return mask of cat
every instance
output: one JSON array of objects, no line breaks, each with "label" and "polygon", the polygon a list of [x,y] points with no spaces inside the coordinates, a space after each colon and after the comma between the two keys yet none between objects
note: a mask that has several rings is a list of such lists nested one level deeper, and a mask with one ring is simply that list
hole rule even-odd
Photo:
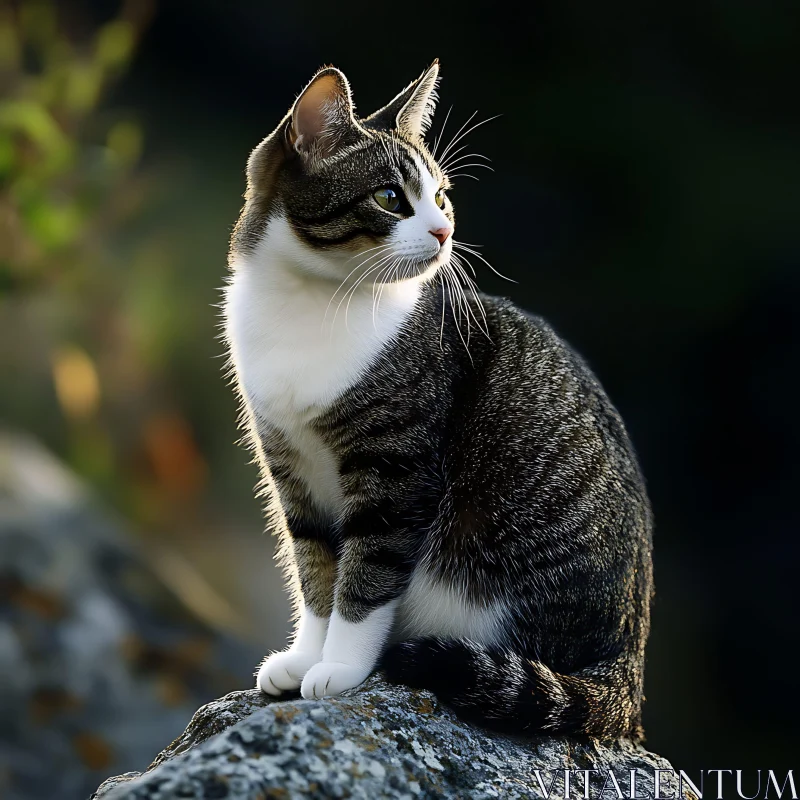
[{"label": "cat", "polygon": [[225,290],[224,325],[234,383],[242,401],[244,427],[263,476],[269,525],[279,536],[279,552],[298,611],[294,638],[288,649],[268,655],[257,672],[257,686],[269,695],[300,689],[303,698],[331,697],[360,684],[379,665],[391,681],[431,690],[464,718],[503,731],[641,739],[643,671],[652,589],[651,512],[640,469],[620,417],[586,363],[540,318],[464,285],[447,174],[424,142],[437,99],[438,61],[383,108],[362,120],[356,116],[348,80],[332,66],[318,71],[277,127],[248,157],[245,204],[231,237],[229,282]]}]

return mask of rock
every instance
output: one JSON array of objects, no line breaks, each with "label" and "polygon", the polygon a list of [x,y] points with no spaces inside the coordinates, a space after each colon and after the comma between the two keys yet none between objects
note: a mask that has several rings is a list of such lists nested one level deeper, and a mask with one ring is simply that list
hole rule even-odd
[{"label": "rock", "polygon": [[[564,797],[564,770],[601,770],[590,779],[591,796],[597,798],[612,769],[625,797],[630,796],[630,770],[637,770],[636,797],[653,797],[655,770],[672,770],[667,761],[626,740],[607,745],[558,737],[510,738],[492,734],[460,721],[429,693],[388,685],[378,676],[372,676],[363,686],[338,698],[315,701],[296,699],[273,701],[255,690],[232,693],[198,710],[184,733],[156,758],[148,771],[139,777],[123,776],[106,781],[92,797],[98,800],[151,800],[217,798],[264,800],[271,798],[405,798],[409,800],[446,797],[475,799],[544,797],[555,779],[550,798]],[[677,797],[677,782],[672,772],[661,773],[661,796]],[[583,773],[571,772],[572,797],[583,797]],[[610,784],[603,797],[617,797]]]},{"label": "rock", "polygon": [[198,705],[252,681],[252,670],[261,655],[205,623],[157,576],[122,525],[95,506],[89,494],[64,467],[29,439],[0,434],[0,721],[0,795],[6,800],[75,800],[86,797],[111,770],[142,769],[162,742],[180,733]]}]

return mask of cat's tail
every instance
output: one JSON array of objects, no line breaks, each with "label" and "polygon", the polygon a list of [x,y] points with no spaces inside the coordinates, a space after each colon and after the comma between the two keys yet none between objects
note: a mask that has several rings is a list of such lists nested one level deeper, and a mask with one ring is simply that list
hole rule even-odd
[{"label": "cat's tail", "polygon": [[573,674],[558,674],[540,662],[528,660],[504,649],[484,646],[468,640],[446,640],[427,638],[400,643],[390,648],[383,658],[382,665],[390,682],[433,691],[441,701],[452,707],[462,718],[508,733],[539,733],[584,735],[602,739],[626,737],[641,741],[640,709],[641,696],[636,696],[638,680],[629,673],[624,659],[601,662]]}]

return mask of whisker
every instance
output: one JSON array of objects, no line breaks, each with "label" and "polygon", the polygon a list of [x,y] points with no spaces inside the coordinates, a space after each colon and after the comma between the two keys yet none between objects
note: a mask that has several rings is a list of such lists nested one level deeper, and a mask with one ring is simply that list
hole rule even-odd
[{"label": "whisker", "polygon": [[491,341],[491,337],[488,328],[488,322],[483,304],[480,298],[479,291],[477,285],[469,276],[464,269],[462,263],[463,257],[456,256],[453,260],[455,268],[469,288],[478,307],[482,320],[483,324],[478,320],[470,310],[473,320],[480,331]]},{"label": "whisker", "polygon": [[489,157],[479,153],[462,153],[471,145],[465,144],[452,152],[446,161],[439,165],[444,169],[448,166],[451,166],[461,160],[468,157],[474,157],[481,158],[487,161],[492,161]]},{"label": "whisker", "polygon": [[[444,159],[449,149],[475,130],[479,127],[487,123],[496,119],[502,115],[496,115],[486,119],[474,125],[462,133],[457,138],[452,141],[447,150],[443,153],[442,158]],[[474,118],[476,111],[470,119]]]},{"label": "whisker", "polygon": [[449,169],[451,169],[469,158],[481,158],[485,161],[491,161],[492,159],[479,153],[464,153],[456,158],[452,158],[448,159],[447,163],[439,165],[443,172],[445,172]]},{"label": "whisker", "polygon": [[454,252],[451,252],[451,256],[464,263],[466,263],[472,272],[474,277],[477,278],[477,273],[473,265],[462,255],[458,254]]},{"label": "whisker", "polygon": [[[453,319],[459,337],[471,362],[473,361],[471,354],[469,350],[468,340],[465,340],[460,328],[461,308],[461,295],[456,291],[457,283],[453,278],[453,274],[449,268],[451,266],[447,263],[442,273],[443,278],[447,283],[451,306],[454,314]],[[456,307],[453,302],[454,296],[458,304],[458,312],[456,312]]]},{"label": "whisker", "polygon": [[[370,252],[370,250],[378,250],[380,251],[369,256],[353,268],[339,285],[331,297],[325,311],[321,325],[324,326],[330,307],[338,293],[339,293],[353,274],[355,272],[373,258],[377,257],[382,252],[387,249],[392,247],[391,243],[390,244],[381,245],[364,252]],[[364,255],[364,253],[360,253],[359,255]],[[347,263],[352,259],[348,259]]]},{"label": "whisker", "polygon": [[358,289],[369,276],[376,273],[394,254],[390,253],[382,256],[380,260],[369,268],[354,284],[344,295],[337,306],[332,325],[332,330],[342,304],[347,300],[347,304],[345,312],[345,326],[349,331],[348,324],[348,316],[349,306],[353,296]]},{"label": "whisker", "polygon": [[469,305],[463,290],[458,274],[451,263],[449,265],[454,287],[457,293],[457,297],[459,308],[459,316],[466,320],[466,342],[468,347],[470,339],[471,330]]},{"label": "whisker", "polygon": [[[389,275],[390,271],[395,270],[399,260],[398,256],[392,263],[382,270],[381,274],[375,280],[373,284],[373,306],[372,311],[373,327],[376,328],[376,311],[379,310],[380,302],[386,283],[385,282]],[[376,291],[377,293],[377,304],[376,301]]]},{"label": "whisker", "polygon": [[[382,252],[392,247],[391,243],[390,244],[381,245],[375,248],[371,248],[358,255],[364,255],[364,253],[374,250],[378,251],[369,256],[353,268],[348,274],[339,286],[340,289],[344,285],[353,273],[372,259],[378,256]],[[332,295],[335,296],[339,289]],[[347,263],[353,259],[348,259]]]},{"label": "whisker", "polygon": [[494,168],[488,165],[477,162],[478,163],[469,163],[460,165],[456,168],[460,169],[468,169],[474,167],[483,168],[493,172],[495,171]]},{"label": "whisker", "polygon": [[363,251],[354,255],[344,263],[348,263],[354,259],[365,254],[382,248],[391,247],[391,244],[381,244]]},{"label": "whisker", "polygon": [[[463,304],[463,300],[456,274],[453,271],[449,262],[446,269],[449,284],[453,294],[453,298],[455,303],[454,308],[454,318],[459,326],[461,322],[465,317],[465,312]],[[469,323],[468,317],[466,322]]]},{"label": "whisker", "polygon": [[444,352],[443,340],[444,336],[444,323],[446,303],[443,296],[442,301],[442,310],[440,324],[440,335],[439,339],[440,351]]},{"label": "whisker", "polygon": [[379,263],[370,268],[341,299],[334,315],[334,325],[339,311],[342,304],[346,299],[345,314],[345,329],[349,332],[349,308],[353,298],[361,284],[371,275],[379,271],[384,260],[383,258]]},{"label": "whisker", "polygon": [[445,149],[442,154],[441,159],[444,160],[456,142],[456,140],[464,129],[467,127],[477,114],[479,112],[475,110],[456,133],[449,143]]},{"label": "whisker", "polygon": [[517,281],[506,276],[501,273],[492,266],[484,256],[472,248],[461,242],[453,241],[453,247],[463,251],[465,251],[477,257],[482,261],[498,276],[513,283],[517,283]]},{"label": "whisker", "polygon": [[479,153],[474,152],[470,152],[458,154],[461,149],[466,149],[466,146],[454,152],[454,153],[445,163],[440,165],[442,169],[450,168],[470,158],[479,158],[486,162],[491,162],[491,159]]},{"label": "whisker", "polygon": [[448,158],[445,159],[444,156],[441,160],[441,164],[450,163],[452,159],[460,153],[467,149],[470,145],[468,144],[464,144],[451,152]]},{"label": "whisker", "polygon": [[[382,277],[377,300],[377,310],[379,311],[380,304],[383,293],[387,285],[392,283],[396,280],[400,268],[407,258],[399,257],[386,271],[388,280]],[[375,317],[376,315],[376,307],[373,303],[373,327],[376,323]]]},{"label": "whisker", "polygon": [[448,121],[453,108],[452,104],[448,110],[441,128],[434,142],[432,153],[432,156],[435,160],[436,156],[436,153],[440,144]]}]

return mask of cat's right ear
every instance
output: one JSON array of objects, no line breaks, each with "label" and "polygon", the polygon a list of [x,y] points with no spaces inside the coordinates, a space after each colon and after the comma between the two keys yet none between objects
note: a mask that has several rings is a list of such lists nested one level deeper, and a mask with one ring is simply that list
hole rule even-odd
[{"label": "cat's right ear", "polygon": [[356,124],[354,116],[353,105],[349,83],[342,72],[332,67],[328,67],[319,71],[299,96],[292,109],[291,122],[287,134],[290,145],[305,159],[313,163],[330,156],[337,150],[345,137]]},{"label": "cat's right ear", "polygon": [[423,138],[430,127],[437,100],[437,87],[439,79],[439,63],[437,58],[426,71],[416,80],[411,83],[383,108],[369,116],[366,121],[371,127],[387,131],[397,130],[402,134],[411,138]]}]

